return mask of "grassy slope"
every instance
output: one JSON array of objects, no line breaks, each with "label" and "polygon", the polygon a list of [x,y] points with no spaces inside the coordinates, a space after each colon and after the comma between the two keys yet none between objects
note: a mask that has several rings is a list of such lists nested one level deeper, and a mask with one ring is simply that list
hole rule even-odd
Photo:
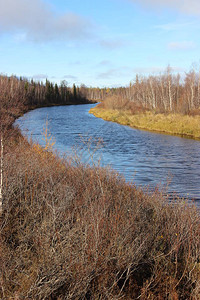
[{"label": "grassy slope", "polygon": [[102,118],[107,121],[111,121],[137,128],[142,129],[166,133],[174,135],[178,135],[185,136],[197,139],[200,139],[200,116],[186,116],[178,114],[154,114],[153,112],[149,112],[138,114],[133,114],[129,111],[125,111],[106,109],[97,106],[89,111],[97,117]]},{"label": "grassy slope", "polygon": [[126,182],[118,175],[101,168],[87,167],[78,162],[73,163],[69,160],[62,160],[39,146],[33,144],[29,145],[17,130],[9,129],[5,138],[4,173],[4,212],[0,224],[0,299],[125,299],[182,299],[198,299],[200,292],[200,266],[199,262],[200,252],[200,232],[199,215],[194,205],[190,207],[181,201],[169,204],[158,191],[151,195]]}]

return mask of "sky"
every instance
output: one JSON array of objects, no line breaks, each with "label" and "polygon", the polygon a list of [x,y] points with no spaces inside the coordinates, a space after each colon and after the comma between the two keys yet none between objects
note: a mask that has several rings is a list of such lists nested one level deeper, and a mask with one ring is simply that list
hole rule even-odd
[{"label": "sky", "polygon": [[126,86],[135,79],[136,74],[146,75],[151,74],[157,74],[164,71],[169,64],[173,70],[182,74],[194,67],[198,69],[200,65],[200,0],[0,0],[0,74],[22,76],[44,82],[46,78],[51,81],[59,83],[65,79],[69,86],[73,84],[97,87],[111,87]]}]

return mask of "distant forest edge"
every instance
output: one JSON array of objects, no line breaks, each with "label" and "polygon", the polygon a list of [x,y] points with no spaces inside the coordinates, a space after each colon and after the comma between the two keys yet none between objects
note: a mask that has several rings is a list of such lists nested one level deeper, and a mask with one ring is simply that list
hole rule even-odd
[{"label": "distant forest edge", "polygon": [[148,76],[136,75],[135,79],[126,87],[108,88],[88,87],[84,85],[69,87],[66,81],[62,81],[60,85],[53,83],[48,80],[45,83],[32,81],[22,77],[0,75],[0,105],[2,120],[4,115],[9,111],[10,117],[16,116],[19,112],[32,108],[51,105],[55,105],[78,104],[109,100],[107,103],[110,109],[123,109],[132,106],[132,110],[152,110],[156,112],[166,113],[167,112],[186,114],[200,114],[200,72],[197,72],[193,69],[186,73],[183,79],[179,74],[174,74],[171,68],[167,67],[165,72],[161,74]]},{"label": "distant forest edge", "polygon": [[136,75],[135,81],[130,83],[129,87],[110,90],[102,103],[90,110],[90,113],[105,120],[119,123],[123,125],[127,125],[135,128],[159,132],[197,139],[200,140],[200,73],[192,70],[188,73],[185,73],[185,77],[183,78],[178,74],[173,74],[169,66],[164,73],[159,75],[146,77]]},{"label": "distant forest edge", "polygon": [[140,111],[144,109],[152,110],[156,112],[164,113],[168,112],[186,114],[200,114],[200,72],[197,72],[193,69],[185,74],[183,79],[179,74],[174,74],[171,68],[167,67],[165,72],[158,75],[152,75],[148,76],[136,75],[135,79],[127,87],[123,87],[102,89],[94,88],[88,89],[88,98],[106,100],[109,98],[109,108],[112,109],[112,108],[116,109],[123,108],[127,105],[134,104],[134,111],[137,107]]},{"label": "distant forest edge", "polygon": [[36,82],[25,78],[13,76],[9,77],[8,76],[0,75],[0,115],[1,127],[5,127],[12,124],[15,118],[21,115],[21,113],[34,108],[46,106],[57,105],[78,104],[82,104],[91,103],[81,92],[81,90],[74,84],[72,88],[68,87],[64,80],[60,85],[54,84],[47,80],[45,83],[40,82]]}]

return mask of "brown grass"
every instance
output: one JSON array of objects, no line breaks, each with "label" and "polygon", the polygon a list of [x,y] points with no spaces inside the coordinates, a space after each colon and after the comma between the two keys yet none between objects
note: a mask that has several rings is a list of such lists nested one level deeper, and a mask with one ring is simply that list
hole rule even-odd
[{"label": "brown grass", "polygon": [[[62,160],[49,151],[49,147],[42,148],[38,145],[30,144],[22,137],[18,131],[10,128],[14,118],[23,111],[18,109],[4,115],[0,120],[2,125],[5,150],[4,156],[3,211],[0,222],[0,299],[47,299],[51,300],[74,299],[200,299],[200,230],[199,213],[195,206],[177,199],[169,203],[158,190],[150,194],[128,183],[116,173],[103,168],[86,166],[71,158]],[[121,112],[124,106],[129,105],[119,100],[118,108]]]},{"label": "brown grass", "polygon": [[74,164],[73,159],[63,160],[33,144],[30,145],[17,133],[7,141],[4,165],[4,211],[1,224],[1,282],[0,299],[149,299],[199,299],[200,291],[200,230],[199,213],[195,207],[177,199],[169,204],[158,190],[150,194],[128,183],[116,173],[98,167],[87,167],[79,163]]},{"label": "brown grass", "polygon": [[[98,117],[108,121],[116,122],[123,125],[127,125],[135,128],[152,131],[165,133],[175,135],[183,136],[200,140],[200,115],[198,114],[198,110],[192,111],[190,115],[186,115],[171,113],[161,113],[154,111],[150,111],[144,108],[133,103],[124,101],[124,105],[118,103],[116,99],[108,98],[106,101],[95,107],[90,110],[90,114],[91,113]],[[116,100],[116,104],[114,100],[114,99]]]}]

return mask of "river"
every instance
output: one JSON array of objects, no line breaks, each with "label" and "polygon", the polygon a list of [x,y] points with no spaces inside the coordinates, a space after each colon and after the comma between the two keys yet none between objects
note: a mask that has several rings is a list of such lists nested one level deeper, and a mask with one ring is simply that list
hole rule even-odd
[{"label": "river", "polygon": [[99,160],[102,166],[110,165],[114,169],[125,176],[127,181],[133,181],[136,185],[154,187],[158,185],[165,185],[168,181],[168,193],[176,192],[182,197],[194,199],[198,206],[200,205],[200,142],[190,139],[145,131],[132,128],[103,120],[95,117],[89,113],[90,108],[95,106],[95,104],[84,105],[60,106],[36,109],[27,113],[22,117],[18,119],[15,123],[28,138],[32,137],[33,141],[43,144],[42,133],[48,118],[50,134],[54,137],[56,142],[54,147],[61,155],[77,153],[80,155],[83,162],[88,163]]}]

